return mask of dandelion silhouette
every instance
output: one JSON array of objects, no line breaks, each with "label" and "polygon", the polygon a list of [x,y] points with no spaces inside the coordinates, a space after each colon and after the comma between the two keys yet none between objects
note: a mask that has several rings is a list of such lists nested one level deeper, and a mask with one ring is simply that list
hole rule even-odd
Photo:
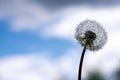
[{"label": "dandelion silhouette", "polygon": [[84,56],[86,49],[89,49],[91,51],[97,51],[103,47],[107,40],[107,35],[105,31],[101,26],[100,24],[95,21],[88,20],[84,20],[86,21],[81,22],[77,27],[75,35],[75,37],[81,45],[82,46],[84,47],[81,57],[80,63],[79,66],[78,76],[78,80],[81,80],[82,69],[82,65]]}]

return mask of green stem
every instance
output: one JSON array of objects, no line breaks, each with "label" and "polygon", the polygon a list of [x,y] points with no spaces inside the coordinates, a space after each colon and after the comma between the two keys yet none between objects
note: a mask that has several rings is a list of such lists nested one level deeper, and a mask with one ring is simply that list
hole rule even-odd
[{"label": "green stem", "polygon": [[78,80],[81,80],[82,74],[82,66],[85,53],[86,49],[86,47],[85,45],[82,53],[80,62],[79,67],[78,76]]}]

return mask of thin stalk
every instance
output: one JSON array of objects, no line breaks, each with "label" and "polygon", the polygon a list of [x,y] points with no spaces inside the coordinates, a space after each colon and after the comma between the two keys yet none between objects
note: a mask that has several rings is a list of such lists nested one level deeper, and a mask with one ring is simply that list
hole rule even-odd
[{"label": "thin stalk", "polygon": [[81,80],[82,76],[82,66],[85,53],[86,49],[86,46],[84,46],[84,49],[83,49],[80,61],[78,74],[78,80]]}]

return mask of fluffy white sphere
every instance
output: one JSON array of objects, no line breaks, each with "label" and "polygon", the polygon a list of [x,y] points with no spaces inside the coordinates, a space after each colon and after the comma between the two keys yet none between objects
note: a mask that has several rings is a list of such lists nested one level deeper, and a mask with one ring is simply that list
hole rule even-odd
[{"label": "fluffy white sphere", "polygon": [[89,46],[87,46],[87,49],[94,51],[92,50],[98,50],[102,48],[106,42],[107,40],[107,35],[105,31],[100,24],[95,21],[92,21],[87,19],[87,20],[84,21],[79,24],[76,29],[75,37],[82,46],[85,46],[86,44],[86,43],[83,38],[85,37],[85,33],[88,31],[92,31],[91,32],[95,33],[96,36],[95,40],[93,40],[94,49]]}]

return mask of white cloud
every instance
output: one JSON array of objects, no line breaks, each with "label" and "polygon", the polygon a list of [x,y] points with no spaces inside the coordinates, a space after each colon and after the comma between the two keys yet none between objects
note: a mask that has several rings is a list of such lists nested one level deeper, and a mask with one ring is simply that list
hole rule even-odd
[{"label": "white cloud", "polygon": [[1,13],[0,14],[0,18],[4,19],[4,18],[6,19],[7,17],[10,21],[10,25],[13,31],[29,30],[34,31],[34,30],[38,30],[39,28],[40,27],[45,24],[46,24],[58,16],[52,12],[51,12],[40,4],[38,5],[34,3],[30,2],[30,0],[5,0],[5,1],[3,0],[1,1],[0,2],[0,9]]},{"label": "white cloud", "polygon": [[51,28],[52,27],[46,28],[45,32],[47,36],[52,37],[59,37],[64,38],[73,39],[74,34],[76,26],[82,21],[86,19],[96,20],[98,22],[105,28],[108,33],[108,35],[116,31],[116,30],[120,30],[119,26],[120,16],[119,18],[120,10],[119,11],[120,7],[115,7],[105,8],[101,8],[95,9],[97,8],[80,7],[71,7],[69,8],[65,8],[65,10],[61,10],[63,17],[61,21],[61,22],[58,23]]},{"label": "white cloud", "polygon": [[[55,79],[59,80],[60,77],[64,77],[61,75],[64,75],[65,73],[65,75],[69,73],[70,74],[68,75],[73,74],[74,70],[75,69],[70,70],[75,66],[72,65],[74,60],[72,61],[73,60],[69,57],[73,57],[69,55],[68,54],[60,57],[60,58],[54,60],[49,57],[44,56],[36,54],[32,54],[34,55],[29,55],[17,56],[13,56],[1,59],[0,60],[0,75],[2,79],[3,80],[51,80]],[[65,64],[66,63],[68,64]]]}]

